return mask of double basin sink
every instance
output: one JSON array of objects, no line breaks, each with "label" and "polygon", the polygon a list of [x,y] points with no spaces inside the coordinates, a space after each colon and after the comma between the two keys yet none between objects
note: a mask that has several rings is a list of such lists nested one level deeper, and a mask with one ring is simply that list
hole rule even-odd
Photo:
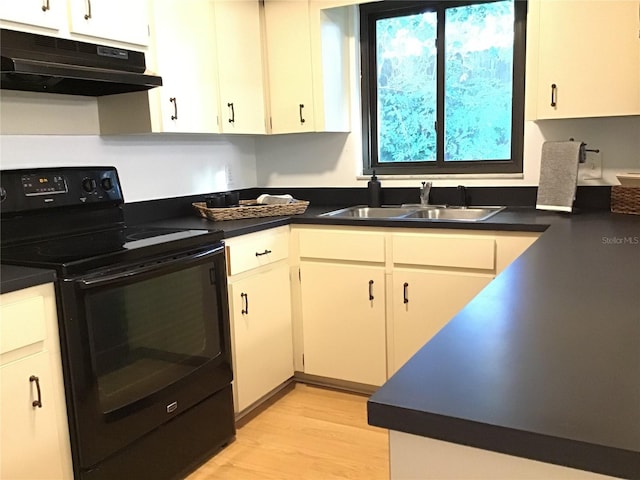
[{"label": "double basin sink", "polygon": [[359,205],[330,212],[320,215],[337,218],[360,219],[387,219],[391,220],[396,219],[409,220],[413,219],[426,220],[440,220],[474,222],[482,221],[487,219],[505,209],[505,207],[484,206],[480,207],[469,207],[438,205],[430,205],[426,206],[416,205],[389,206],[377,207],[369,207]]}]

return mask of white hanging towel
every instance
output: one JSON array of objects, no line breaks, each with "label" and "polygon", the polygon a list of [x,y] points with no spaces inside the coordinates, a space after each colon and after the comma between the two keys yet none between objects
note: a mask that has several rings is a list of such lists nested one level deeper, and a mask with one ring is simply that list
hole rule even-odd
[{"label": "white hanging towel", "polygon": [[578,167],[580,156],[581,142],[575,141],[547,141],[542,145],[540,175],[537,197],[536,208],[542,210],[571,212],[577,187]]}]

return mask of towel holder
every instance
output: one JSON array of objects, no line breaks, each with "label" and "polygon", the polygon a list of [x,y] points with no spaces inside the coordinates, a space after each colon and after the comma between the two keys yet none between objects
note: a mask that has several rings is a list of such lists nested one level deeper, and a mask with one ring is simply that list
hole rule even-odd
[{"label": "towel holder", "polygon": [[[583,142],[581,142],[579,153],[579,163],[586,163],[586,153],[589,152],[598,153],[601,151],[598,149],[588,149],[586,148],[587,144]],[[573,137],[568,140],[572,141],[575,141]]]}]

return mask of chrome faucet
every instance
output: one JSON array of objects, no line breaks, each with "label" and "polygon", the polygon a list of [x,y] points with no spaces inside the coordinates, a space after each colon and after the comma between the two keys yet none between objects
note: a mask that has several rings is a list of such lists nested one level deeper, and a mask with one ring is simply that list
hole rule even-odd
[{"label": "chrome faucet", "polygon": [[460,206],[464,207],[464,208],[468,207],[468,199],[467,194],[466,187],[462,185],[458,185],[457,188],[459,196]]},{"label": "chrome faucet", "polygon": [[432,186],[432,182],[429,182],[423,181],[421,186],[420,189],[420,200],[421,206],[428,206],[429,204],[429,199],[430,191]]}]

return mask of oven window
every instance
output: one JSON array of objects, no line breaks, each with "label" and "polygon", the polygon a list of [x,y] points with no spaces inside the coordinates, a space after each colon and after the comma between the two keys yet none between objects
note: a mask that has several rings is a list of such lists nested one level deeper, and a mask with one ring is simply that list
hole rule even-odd
[{"label": "oven window", "polygon": [[181,379],[222,353],[219,300],[216,292],[215,277],[212,263],[186,269],[127,284],[114,284],[107,288],[93,291],[86,298],[86,304],[93,365],[97,380],[100,401],[103,412],[108,413],[148,396]]}]

